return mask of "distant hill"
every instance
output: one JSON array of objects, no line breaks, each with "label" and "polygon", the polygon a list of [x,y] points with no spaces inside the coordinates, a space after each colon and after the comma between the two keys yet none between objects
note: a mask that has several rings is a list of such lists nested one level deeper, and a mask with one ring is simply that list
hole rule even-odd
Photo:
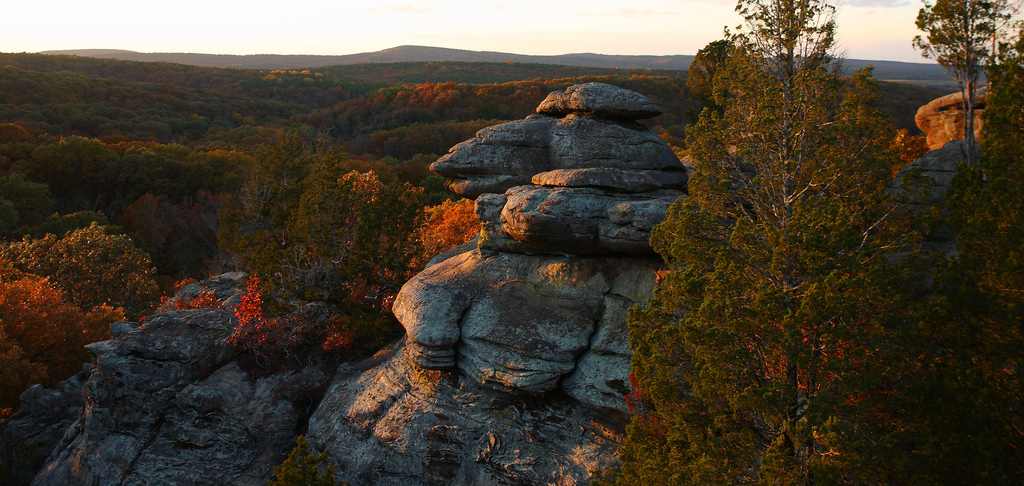
[{"label": "distant hill", "polygon": [[[379,51],[346,55],[282,55],[270,54],[236,55],[185,53],[143,53],[134,51],[94,49],[46,51],[42,54],[58,54],[118,60],[174,63],[206,67],[253,69],[289,69],[379,63],[466,62],[541,64],[612,69],[686,70],[692,61],[692,55],[612,55],[585,53],[554,55],[529,55],[488,51],[477,51],[421,46],[400,46]],[[949,75],[940,67],[933,64],[849,59],[845,61],[845,68],[850,71],[874,64],[876,78],[887,80],[949,82]]]}]

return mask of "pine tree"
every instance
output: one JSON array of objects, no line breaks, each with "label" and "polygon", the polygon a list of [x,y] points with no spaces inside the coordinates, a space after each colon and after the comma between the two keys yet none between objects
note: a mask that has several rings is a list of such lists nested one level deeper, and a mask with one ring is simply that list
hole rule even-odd
[{"label": "pine tree", "polygon": [[910,450],[909,437],[891,426],[901,418],[892,397],[906,373],[900,360],[918,307],[911,304],[922,290],[915,252],[917,233],[886,191],[898,155],[890,149],[892,130],[874,106],[877,86],[867,71],[844,80],[831,53],[835,34],[834,7],[820,0],[741,0],[737,8],[745,20],[745,28],[731,39],[734,46],[717,78],[715,94],[722,111],[706,110],[688,133],[687,143],[696,167],[688,197],[675,203],[652,237],[652,244],[670,266],[650,305],[630,316],[630,334],[634,373],[647,411],[632,418],[618,481],[622,484],[790,484],[890,482],[905,479],[897,452]]},{"label": "pine tree", "polygon": [[1011,10],[1009,0],[937,0],[934,4],[927,1],[918,13],[916,27],[926,34],[915,36],[914,44],[925,57],[933,58],[947,69],[959,84],[963,104],[965,157],[968,163],[975,162],[976,146],[974,126],[978,84],[983,66],[994,56],[999,32],[1009,23]]}]

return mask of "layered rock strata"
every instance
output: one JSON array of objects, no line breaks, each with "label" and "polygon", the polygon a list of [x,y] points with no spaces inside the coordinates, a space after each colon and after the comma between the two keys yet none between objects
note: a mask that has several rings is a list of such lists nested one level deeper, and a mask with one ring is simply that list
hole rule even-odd
[{"label": "layered rock strata", "polygon": [[[263,485],[294,444],[294,436],[303,429],[331,376],[329,368],[314,366],[261,374],[247,370],[236,351],[226,341],[237,322],[232,314],[244,283],[244,274],[229,274],[184,288],[174,299],[189,299],[202,290],[212,291],[220,303],[215,308],[160,312],[141,325],[125,322],[112,325],[112,339],[87,346],[96,359],[83,376],[73,377],[54,391],[32,388],[22,396],[25,427],[13,421],[4,428],[5,437],[31,426],[33,410],[60,393],[77,395],[77,401],[68,399],[67,405],[78,405],[72,414],[57,414],[57,404],[46,405],[53,417],[35,417],[35,427],[51,422],[64,428],[58,436],[43,428],[37,440],[50,455],[30,483],[36,486],[99,485]],[[30,475],[13,477],[11,484],[27,484]]]},{"label": "layered rock strata", "polygon": [[663,218],[669,204],[682,195],[688,178],[683,166],[666,144],[636,121],[660,113],[645,96],[609,85],[591,83],[552,93],[529,118],[483,129],[433,164],[432,170],[447,177],[451,191],[475,200],[483,228],[477,241],[438,257],[401,288],[392,310],[407,332],[404,341],[369,365],[341,368],[309,426],[310,441],[339,465],[339,476],[353,484],[411,485],[582,484],[613,465],[622,436],[630,360],[626,323],[629,308],[650,298],[659,264],[648,243],[651,228]]},{"label": "layered rock strata", "polygon": [[624,326],[627,307],[645,301],[652,291],[657,262],[648,241],[652,227],[663,218],[668,206],[682,195],[687,179],[685,168],[667,144],[636,121],[660,113],[655,105],[639,93],[600,83],[587,83],[550,94],[529,118],[483,129],[473,139],[459,144],[430,167],[449,179],[449,187],[459,195],[477,198],[477,212],[483,227],[478,246],[428,268],[404,285],[394,305],[395,314],[406,329],[412,354],[421,367],[433,369],[458,368],[463,375],[479,382],[531,394],[559,389],[588,405],[622,410],[629,359]]}]

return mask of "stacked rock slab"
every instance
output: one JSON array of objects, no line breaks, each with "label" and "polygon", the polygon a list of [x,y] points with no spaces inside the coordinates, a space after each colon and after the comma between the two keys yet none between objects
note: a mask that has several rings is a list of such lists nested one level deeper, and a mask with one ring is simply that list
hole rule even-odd
[{"label": "stacked rock slab", "polygon": [[659,115],[659,108],[641,94],[603,83],[586,83],[551,93],[527,119],[484,128],[473,139],[460,143],[430,168],[448,179],[448,187],[458,195],[476,199],[482,231],[478,246],[429,267],[404,285],[394,305],[395,314],[407,330],[410,352],[420,366],[431,369],[457,368],[463,376],[509,390],[532,393],[560,390],[590,406],[623,410],[623,394],[628,392],[629,355],[624,320],[629,307],[650,297],[658,263],[649,244],[650,230],[663,218],[668,206],[682,195],[687,181],[685,168],[667,144],[637,121]]},{"label": "stacked rock slab", "polygon": [[403,286],[392,309],[406,330],[405,341],[365,364],[340,368],[319,408],[311,418],[307,435],[315,448],[326,452],[344,480],[354,484],[402,485],[585,484],[594,475],[613,466],[622,437],[630,358],[626,329],[627,309],[650,298],[659,261],[648,244],[650,231],[686,186],[687,172],[668,146],[637,121],[660,113],[642,94],[595,82],[553,93],[526,119],[485,128],[432,165],[434,171],[448,178],[448,188],[461,196],[475,199],[483,228],[476,242],[442,254]]}]

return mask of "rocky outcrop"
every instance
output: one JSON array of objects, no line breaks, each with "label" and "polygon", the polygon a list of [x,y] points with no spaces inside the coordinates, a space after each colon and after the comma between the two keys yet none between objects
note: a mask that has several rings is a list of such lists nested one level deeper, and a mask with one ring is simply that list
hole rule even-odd
[{"label": "rocky outcrop", "polygon": [[339,477],[354,484],[410,485],[581,484],[613,464],[623,430],[630,358],[626,325],[627,309],[650,298],[659,264],[648,243],[651,228],[664,217],[668,205],[684,194],[687,172],[668,146],[635,120],[659,114],[655,106],[641,94],[606,85],[588,83],[551,94],[527,119],[485,128],[430,166],[448,179],[451,191],[475,200],[483,229],[476,243],[435,259],[401,288],[392,310],[407,332],[405,340],[367,365],[341,367],[309,427],[309,440],[339,466]]},{"label": "rocky outcrop", "polygon": [[[926,134],[929,150],[940,150],[950,142],[963,139],[965,127],[962,104],[964,98],[960,92],[955,92],[936,99],[920,107],[917,111],[915,117],[915,123],[920,130]],[[980,140],[983,129],[983,116],[987,91],[983,88],[978,90],[975,102],[974,131],[976,137]]]},{"label": "rocky outcrop", "polygon": [[[244,274],[229,274],[183,288],[156,314],[140,324],[124,322],[113,325],[111,339],[88,346],[95,358],[91,367],[56,390],[33,388],[21,398],[35,410],[21,412],[1,427],[0,458],[20,471],[17,484],[25,484],[41,463],[32,485],[264,484],[300,432],[336,466],[338,478],[354,485],[581,485],[614,465],[623,434],[630,358],[625,317],[630,307],[650,298],[659,262],[648,245],[649,233],[675,198],[683,197],[687,172],[666,144],[636,121],[659,113],[643,95],[607,85],[587,84],[551,94],[530,118],[484,129],[432,165],[458,195],[475,198],[483,227],[478,239],[437,256],[402,288],[392,309],[406,330],[405,338],[369,360],[335,367],[308,355],[306,366],[274,372],[254,369],[226,341],[233,330]],[[213,309],[175,310],[201,293],[218,299]],[[313,319],[323,314],[315,303],[299,308]],[[14,443],[35,445],[19,450]]]},{"label": "rocky outcrop", "polygon": [[[602,83],[588,83],[569,87],[564,91],[552,93],[537,109],[538,114],[519,120],[482,129],[471,139],[455,146],[444,156],[431,165],[431,170],[449,179],[448,188],[463,197],[474,198],[485,193],[499,194],[516,185],[530,184],[534,175],[551,171],[581,169],[620,169],[616,176],[615,171],[601,170],[590,172],[586,178],[577,175],[575,184],[598,184],[594,185],[573,185],[567,187],[594,187],[631,192],[644,192],[644,188],[627,184],[630,180],[620,180],[624,173],[632,173],[632,178],[645,178],[643,185],[666,189],[683,189],[686,184],[684,169],[668,145],[635,120],[660,115],[660,110],[643,95]],[[570,183],[570,179],[548,175],[547,180]]]},{"label": "rocky outcrop", "polygon": [[18,412],[0,427],[0,484],[28,485],[56,445],[60,443],[67,429],[78,418],[83,405],[83,386],[92,372],[92,365],[84,365],[83,370],[52,388],[34,385],[21,394]]},{"label": "rocky outcrop", "polygon": [[[624,329],[626,308],[646,300],[652,290],[657,263],[649,244],[650,230],[663,218],[668,206],[682,195],[687,179],[684,167],[666,144],[634,121],[660,113],[644,95],[604,84],[588,83],[550,94],[530,118],[480,130],[475,139],[459,144],[430,167],[450,179],[453,191],[476,200],[482,231],[477,248],[449,258],[424,270],[401,289],[393,310],[406,329],[411,355],[421,367],[433,369],[455,368],[474,381],[528,394],[561,390],[589,405],[622,410],[629,356]],[[494,193],[465,192],[460,189],[487,185],[474,183],[482,173],[493,176],[500,172],[518,184]]]},{"label": "rocky outcrop", "polygon": [[342,365],[317,412],[310,418],[309,437],[313,446],[327,452],[342,478],[354,485],[402,486],[419,485],[472,485],[519,484],[524,485],[581,484],[596,473],[612,467],[622,438],[623,416],[605,413],[559,394],[536,396],[507,392],[478,384],[454,371],[428,371],[418,366],[407,345],[399,344],[380,353],[374,360],[358,365]]},{"label": "rocky outcrop", "polygon": [[[233,316],[245,274],[228,274],[183,288],[173,300],[189,300],[201,291],[211,291],[220,301],[215,308],[160,312],[140,324],[123,322],[112,325],[112,339],[87,346],[95,359],[84,373],[65,382],[56,391],[34,386],[23,397],[22,411],[3,427],[4,444],[13,436],[22,444],[40,445],[15,457],[14,464],[30,463],[40,450],[46,459],[41,468],[20,468],[25,471],[39,469],[31,483],[40,486],[110,484],[141,485],[178,484],[201,485],[237,485],[264,484],[293,445],[295,436],[303,430],[334,370],[312,363],[306,367],[270,373],[250,370],[226,341],[237,322]],[[10,484],[28,484],[31,474],[17,475]]]}]

